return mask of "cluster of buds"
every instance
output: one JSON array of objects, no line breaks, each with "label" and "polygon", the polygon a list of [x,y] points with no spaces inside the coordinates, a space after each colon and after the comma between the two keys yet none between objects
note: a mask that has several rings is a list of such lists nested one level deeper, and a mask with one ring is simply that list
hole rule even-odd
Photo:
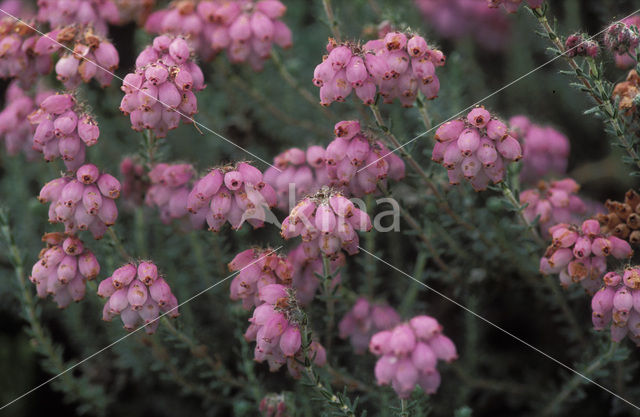
[{"label": "cluster of buds", "polygon": [[263,287],[273,284],[291,285],[293,274],[293,267],[287,258],[279,255],[272,249],[251,248],[241,252],[228,264],[229,270],[233,272],[239,271],[232,281],[230,287],[230,296],[231,300],[237,300],[241,299],[243,307],[248,310],[260,304],[259,296],[259,292]]},{"label": "cluster of buds", "polygon": [[640,269],[636,267],[628,267],[621,275],[615,272],[608,272],[603,279],[605,286],[594,295],[591,302],[592,312],[592,319],[595,330],[603,330],[610,324],[611,339],[619,343],[626,335],[640,347]]},{"label": "cluster of buds", "polygon": [[610,255],[617,259],[625,260],[631,257],[633,252],[627,241],[603,233],[597,220],[590,219],[583,222],[581,227],[565,224],[559,224],[549,229],[552,236],[552,243],[547,249],[540,261],[540,271],[544,274],[559,274],[560,283],[565,288],[575,282],[579,282],[587,292],[592,293],[598,290],[602,283],[601,279],[607,268],[606,258]]},{"label": "cluster of buds", "polygon": [[133,130],[140,131],[147,129],[151,129],[156,137],[165,137],[167,132],[178,127],[181,119],[185,123],[192,123],[191,117],[197,112],[197,99],[194,93],[204,88],[204,76],[201,70],[192,57],[190,48],[185,38],[162,35],[155,38],[152,45],[146,47],[137,58],[135,72],[126,75],[121,88],[125,93],[120,105],[120,109],[125,115],[129,115]]},{"label": "cluster of buds", "polygon": [[[300,365],[297,361],[302,359],[303,351],[301,330],[299,324],[302,314],[298,307],[294,289],[278,284],[273,284],[262,287],[259,291],[259,299],[262,303],[256,307],[249,321],[251,323],[244,336],[247,341],[256,341],[254,356],[256,361],[261,362],[265,360],[269,363],[270,371],[275,372],[283,365],[287,363],[291,375],[297,378],[300,374]],[[326,353],[323,347],[317,342],[312,342],[309,348],[315,353],[314,363],[320,367],[326,363]]]},{"label": "cluster of buds", "polygon": [[608,233],[619,238],[627,241],[634,246],[640,244],[640,195],[633,190],[629,190],[626,194],[623,202],[608,200],[604,204],[608,212],[606,214],[602,213],[597,214],[596,218],[599,222],[603,233]]},{"label": "cluster of buds", "polygon": [[337,122],[334,129],[335,139],[326,147],[325,158],[328,176],[331,181],[329,185],[337,188],[347,194],[359,197],[376,192],[379,180],[386,184],[387,177],[397,181],[405,177],[405,165],[401,158],[394,153],[390,152],[382,142],[370,137],[362,131],[358,120]]},{"label": "cluster of buds", "polygon": [[145,169],[143,165],[138,163],[131,157],[124,157],[120,164],[120,173],[122,177],[122,188],[121,193],[124,201],[134,207],[140,206],[149,187],[149,183],[145,177]]},{"label": "cluster of buds", "polygon": [[375,367],[375,376],[379,385],[391,385],[399,397],[408,398],[417,384],[428,394],[434,394],[440,384],[440,375],[436,367],[438,359],[450,362],[458,358],[454,343],[442,333],[442,326],[432,317],[424,315],[414,317],[407,323],[400,324],[391,330],[386,330],[373,335],[369,344],[369,349],[375,356],[381,356],[378,360]]},{"label": "cluster of buds", "polygon": [[150,185],[145,196],[145,201],[146,205],[157,208],[160,213],[160,218],[163,223],[168,224],[174,219],[180,219],[188,214],[186,203],[189,192],[189,188],[188,184],[192,177],[194,172],[193,167],[189,164],[174,164],[158,163],[153,167],[149,173]]},{"label": "cluster of buds", "polygon": [[29,280],[36,285],[38,297],[44,298],[50,293],[60,309],[64,308],[74,301],[79,301],[84,298],[86,281],[95,279],[100,271],[100,266],[95,256],[83,243],[79,238],[61,233],[46,233],[42,240],[48,245],[40,252],[38,261],[33,265]]},{"label": "cluster of buds", "polygon": [[368,348],[370,339],[373,334],[383,330],[387,330],[393,328],[401,322],[399,314],[391,307],[385,304],[372,304],[365,298],[363,297],[358,299],[353,306],[342,319],[339,324],[339,334],[340,338],[345,339],[349,338],[351,344],[356,354],[364,354]]},{"label": "cluster of buds", "polygon": [[113,78],[113,74],[119,63],[119,55],[115,47],[103,37],[95,33],[92,27],[83,27],[71,25],[50,32],[39,38],[34,47],[34,53],[44,56],[60,51],[64,52],[55,65],[56,78],[68,89],[74,89],[82,82],[88,83],[94,78],[104,87],[109,86]]},{"label": "cluster of buds", "polygon": [[9,155],[15,155],[21,151],[30,157],[35,156],[32,147],[32,140],[35,129],[26,117],[37,109],[43,100],[52,94],[50,91],[38,88],[34,98],[26,91],[21,88],[18,82],[14,81],[8,86],[5,96],[6,107],[0,113],[0,138],[4,139],[6,149]]},{"label": "cluster of buds", "polygon": [[566,56],[571,57],[581,56],[595,58],[598,54],[599,50],[599,46],[597,42],[588,38],[584,34],[578,33],[568,36],[565,42]]},{"label": "cluster of buds", "polygon": [[320,103],[326,107],[335,101],[343,102],[354,89],[356,94],[366,105],[374,104],[377,90],[384,99],[384,103],[392,103],[397,97],[405,107],[412,107],[419,91],[429,100],[437,97],[440,85],[435,68],[445,64],[445,56],[440,50],[430,48],[423,37],[416,35],[406,35],[400,32],[389,32],[382,39],[372,40],[361,46],[348,42],[339,45],[331,38],[327,46],[328,55],[323,57],[323,62],[314,69],[313,83],[320,88]]},{"label": "cluster of buds", "polygon": [[88,164],[78,168],[75,178],[66,176],[50,181],[41,189],[38,199],[43,203],[50,203],[49,210],[49,222],[54,223],[64,223],[66,233],[75,233],[79,230],[90,230],[95,239],[100,239],[106,231],[107,227],[113,225],[119,214],[114,200],[118,198],[120,193],[120,183],[116,178],[106,173],[100,174],[99,169],[94,165]]},{"label": "cluster of buds", "polygon": [[211,59],[219,52],[226,49],[229,59],[234,63],[248,62],[256,70],[261,70],[264,62],[270,55],[273,43],[283,48],[292,47],[292,35],[290,29],[280,20],[286,11],[286,7],[278,0],[236,0],[223,2],[209,1],[180,0],[172,4],[169,8],[153,13],[147,21],[145,28],[152,33],[188,34],[194,43],[194,47],[205,60]]},{"label": "cluster of buds", "polygon": [[280,394],[270,393],[265,396],[259,403],[259,410],[262,414],[263,417],[288,417],[291,415],[287,407],[287,400],[284,394]]},{"label": "cluster of buds", "polygon": [[98,296],[108,299],[103,308],[103,321],[110,321],[119,314],[126,330],[133,331],[141,324],[145,324],[145,331],[149,334],[154,333],[160,323],[157,319],[161,313],[167,314],[172,317],[178,317],[178,303],[168,284],[158,273],[157,266],[151,262],[140,262],[139,264],[129,263],[115,270],[112,275],[101,282],[98,287]]},{"label": "cluster of buds", "polygon": [[548,182],[540,180],[536,188],[524,190],[520,194],[519,199],[521,205],[527,205],[523,212],[524,217],[527,221],[532,222],[537,218],[540,231],[544,238],[548,238],[550,235],[549,228],[559,223],[577,223],[581,217],[582,219],[587,209],[585,204],[580,197],[575,194],[579,191],[580,187],[571,177],[566,179]]},{"label": "cluster of buds", "polygon": [[522,168],[520,174],[521,181],[532,184],[549,175],[562,175],[566,173],[570,148],[570,142],[566,136],[552,127],[548,126],[541,126],[533,123],[525,116],[513,116],[509,121],[509,125],[512,136],[519,140],[523,148]]},{"label": "cluster of buds", "polygon": [[429,24],[440,37],[456,39],[468,37],[476,41],[478,46],[486,50],[496,51],[503,50],[511,36],[511,30],[510,23],[504,13],[493,8],[489,8],[481,1],[457,0],[415,0],[416,4]]},{"label": "cluster of buds", "polygon": [[234,165],[227,165],[212,169],[203,177],[196,182],[187,199],[186,207],[198,220],[205,219],[211,231],[218,232],[227,221],[235,231],[246,221],[255,228],[263,227],[265,221],[274,222],[275,216],[269,209],[277,204],[277,196],[274,189],[263,181],[263,176],[260,170],[244,161]]},{"label": "cluster of buds", "polygon": [[625,81],[616,84],[613,91],[612,96],[614,100],[618,99],[618,108],[627,116],[632,116],[636,113],[638,101],[638,96],[640,92],[640,77],[635,70],[631,69],[628,74]]},{"label": "cluster of buds", "polygon": [[492,117],[490,113],[482,107],[475,107],[466,117],[444,123],[437,130],[435,136],[436,143],[432,153],[432,160],[439,163],[447,169],[450,184],[459,184],[463,178],[469,181],[477,192],[486,189],[490,180],[494,183],[499,183],[505,178],[506,164],[510,161],[517,161],[522,158],[522,150],[518,141],[510,135],[506,125],[500,120]]},{"label": "cluster of buds", "polygon": [[[523,0],[487,0],[488,7],[492,8],[496,8],[502,5],[508,13],[516,13],[519,7]],[[542,7],[544,0],[527,0],[527,4],[530,8],[534,9]]]},{"label": "cluster of buds", "polygon": [[352,255],[358,252],[359,239],[356,230],[367,231],[372,227],[371,221],[367,213],[355,207],[353,203],[338,192],[328,187],[322,187],[317,193],[302,200],[292,209],[290,215],[282,222],[281,236],[286,239],[300,236],[307,246],[317,246],[321,252],[327,255],[334,255],[341,249]]},{"label": "cluster of buds", "polygon": [[86,147],[95,145],[98,141],[100,133],[97,123],[93,117],[78,105],[73,95],[69,94],[55,94],[47,97],[40,104],[39,108],[28,116],[29,121],[37,126],[33,137],[33,149],[42,153],[47,162],[53,161],[58,157],[62,158],[68,170],[74,171],[85,162]]},{"label": "cluster of buds", "polygon": [[296,298],[299,305],[304,306],[310,304],[320,286],[320,280],[317,276],[323,276],[325,272],[331,275],[331,281],[330,286],[332,289],[341,282],[341,275],[339,270],[346,265],[346,256],[341,252],[337,253],[329,259],[329,271],[324,271],[323,261],[318,246],[315,242],[304,242],[289,252],[288,259],[292,264],[294,273],[292,281],[292,286],[296,292]]},{"label": "cluster of buds", "polygon": [[7,16],[3,14],[4,17],[0,18],[0,78],[18,78],[25,88],[30,85],[37,76],[47,74],[51,71],[52,65],[52,59],[48,56],[39,56],[34,53],[34,48],[38,39],[37,33],[30,28],[26,23],[16,21],[13,17]]},{"label": "cluster of buds", "polygon": [[75,24],[92,26],[99,34],[106,35],[108,31],[108,24],[119,24],[119,13],[116,4],[111,0],[77,0],[73,1],[61,0],[45,0],[43,1],[38,1],[38,10],[37,19],[41,22],[47,22],[53,28]]},{"label": "cluster of buds", "polygon": [[615,57],[616,63],[619,67],[624,68],[630,67],[634,64],[638,46],[640,45],[640,34],[637,32],[640,25],[640,16],[635,15],[613,24],[607,28],[604,37],[604,46],[613,53]]},{"label": "cluster of buds", "polygon": [[264,174],[264,182],[270,185],[275,189],[278,199],[280,209],[285,210],[292,206],[305,195],[315,193],[323,186],[330,182],[326,169],[325,156],[325,149],[317,144],[307,148],[306,152],[298,148],[291,148],[281,153],[274,158],[274,165],[268,168]]}]

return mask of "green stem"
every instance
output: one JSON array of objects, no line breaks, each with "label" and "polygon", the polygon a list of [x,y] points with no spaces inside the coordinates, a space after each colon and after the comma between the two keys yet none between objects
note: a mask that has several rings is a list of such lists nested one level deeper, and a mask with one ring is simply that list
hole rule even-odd
[{"label": "green stem", "polygon": [[427,131],[431,130],[432,126],[432,122],[425,104],[423,99],[419,98],[417,102],[417,105],[423,124]]},{"label": "green stem", "polygon": [[124,247],[121,240],[120,239],[115,231],[113,227],[108,227],[107,231],[113,242],[116,248],[124,260],[129,260],[133,258],[128,254],[128,253]]},{"label": "green stem", "polygon": [[327,255],[322,254],[323,270],[323,291],[326,298],[327,318],[325,334],[325,349],[330,350],[332,343],[333,330],[335,322],[335,298],[331,287],[333,275],[331,269],[330,261]]},{"label": "green stem", "polygon": [[333,36],[338,43],[342,42],[342,40],[338,22],[335,17],[331,4],[331,0],[323,0],[323,7],[330,27],[332,32]]},{"label": "green stem", "polygon": [[408,408],[408,403],[407,399],[403,398],[400,399],[401,403],[401,410],[399,415],[402,417],[409,417],[410,415]]},{"label": "green stem", "polygon": [[517,212],[521,222],[527,229],[531,234],[535,241],[539,246],[543,247],[545,246],[545,242],[541,237],[536,229],[525,217],[523,212],[523,208],[519,202],[515,197],[513,193],[506,182],[504,180],[501,184],[501,188],[504,196],[510,203]]},{"label": "green stem", "polygon": [[595,372],[608,363],[617,349],[618,343],[612,341],[609,349],[605,352],[594,359],[591,364],[581,371],[581,375],[574,375],[573,377],[547,406],[543,410],[541,414],[543,416],[554,414],[559,406],[582,384],[587,382],[584,377],[588,377]]}]

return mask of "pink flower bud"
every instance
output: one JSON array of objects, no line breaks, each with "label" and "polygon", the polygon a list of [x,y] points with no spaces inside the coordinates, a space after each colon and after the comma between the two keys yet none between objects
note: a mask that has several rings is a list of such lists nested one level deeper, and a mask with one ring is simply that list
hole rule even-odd
[{"label": "pink flower bud", "polygon": [[283,333],[280,339],[279,346],[285,356],[293,356],[297,353],[301,346],[301,336],[299,328],[291,326],[289,326]]},{"label": "pink flower bud", "polygon": [[152,284],[158,277],[158,272],[157,267],[154,263],[150,262],[140,262],[137,269],[138,279],[146,285],[148,286]]},{"label": "pink flower bud", "polygon": [[114,294],[117,289],[116,288],[113,284],[112,279],[112,277],[109,277],[100,282],[97,293],[100,297],[107,298]]},{"label": "pink flower bud", "polygon": [[426,41],[423,37],[415,35],[407,42],[407,51],[411,57],[416,58],[422,57],[428,50],[428,46]]},{"label": "pink flower bud", "polygon": [[491,116],[487,110],[482,107],[476,107],[468,113],[467,117],[467,121],[471,124],[478,128],[483,128],[487,125],[490,120]]},{"label": "pink flower bud", "polygon": [[98,179],[97,184],[100,191],[104,196],[111,199],[115,199],[119,197],[120,193],[121,185],[119,181],[114,177],[109,174],[103,173]]},{"label": "pink flower bud", "polygon": [[591,250],[594,256],[608,256],[611,252],[611,244],[608,238],[599,237],[594,239],[591,246]]},{"label": "pink flower bud", "polygon": [[585,221],[584,221],[581,228],[583,233],[592,238],[600,234],[600,226],[598,221],[596,220],[590,219]]},{"label": "pink flower bud", "polygon": [[622,278],[626,286],[632,289],[640,289],[640,270],[633,268],[626,268]]},{"label": "pink flower bud", "polygon": [[446,362],[450,362],[458,358],[457,352],[455,346],[451,340],[447,337],[442,334],[437,334],[427,342],[438,359],[446,360]]},{"label": "pink flower bud", "polygon": [[502,139],[497,141],[497,149],[500,154],[505,158],[509,160],[516,161],[522,158],[522,150],[520,145],[517,140],[510,136],[506,136],[506,137]]},{"label": "pink flower bud", "polygon": [[95,256],[92,252],[86,250],[78,256],[78,270],[86,279],[91,280],[97,277],[100,271],[100,266]]},{"label": "pink flower bud", "polygon": [[166,305],[170,302],[173,295],[169,286],[163,278],[157,278],[149,287],[149,293],[152,299],[157,302],[160,307],[162,307]]},{"label": "pink flower bud", "polygon": [[128,287],[127,298],[129,303],[132,309],[136,311],[141,309],[147,300],[148,294],[146,286],[141,282],[135,281]]},{"label": "pink flower bud", "polygon": [[397,355],[402,355],[407,354],[413,350],[416,344],[415,335],[412,329],[407,325],[400,325],[395,328],[392,333],[391,338],[389,342],[390,349]]},{"label": "pink flower bud", "polygon": [[119,289],[124,287],[128,287],[135,277],[137,273],[136,267],[132,264],[127,264],[119,268],[114,271],[112,277],[113,286]]},{"label": "pink flower bud", "polygon": [[398,361],[396,357],[392,355],[385,355],[378,359],[376,363],[374,372],[378,385],[388,385],[396,374],[396,372]]}]

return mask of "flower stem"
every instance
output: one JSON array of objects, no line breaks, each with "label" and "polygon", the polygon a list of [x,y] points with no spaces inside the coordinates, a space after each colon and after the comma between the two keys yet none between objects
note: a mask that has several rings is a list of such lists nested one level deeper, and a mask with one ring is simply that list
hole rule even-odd
[{"label": "flower stem", "polygon": [[330,261],[327,255],[323,254],[322,256],[323,268],[323,293],[326,298],[327,318],[325,334],[325,347],[328,351],[331,347],[332,343],[333,330],[335,322],[335,298],[333,294],[332,284],[333,282],[333,275],[331,269]]},{"label": "flower stem", "polygon": [[338,22],[335,17],[331,4],[331,0],[322,0],[325,13],[328,20],[329,25],[332,32],[333,36],[337,42],[341,42],[342,40]]},{"label": "flower stem", "polygon": [[516,199],[513,193],[506,182],[504,180],[501,184],[503,195],[512,206],[513,209],[517,212],[521,222],[527,229],[533,237],[536,243],[540,246],[545,246],[545,242],[539,234],[535,227],[526,219],[523,212],[523,208],[520,204]]},{"label": "flower stem", "polygon": [[608,363],[614,354],[618,346],[618,343],[612,341],[608,350],[595,358],[579,375],[574,375],[573,377],[547,406],[543,410],[541,414],[542,416],[554,414],[559,406],[583,383],[587,382],[584,377],[588,377],[595,372]]}]

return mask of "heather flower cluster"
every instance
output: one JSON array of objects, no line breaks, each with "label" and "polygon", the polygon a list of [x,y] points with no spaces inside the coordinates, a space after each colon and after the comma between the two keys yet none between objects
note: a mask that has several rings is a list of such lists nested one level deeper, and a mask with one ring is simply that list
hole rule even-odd
[{"label": "heather flower cluster", "polygon": [[204,75],[193,59],[189,45],[184,38],[162,35],[155,38],[152,45],[146,47],[137,58],[135,72],[126,75],[121,88],[125,93],[120,105],[120,109],[125,115],[129,115],[133,130],[139,131],[150,129],[156,137],[165,137],[168,131],[178,127],[181,119],[185,123],[192,123],[191,117],[197,112],[197,99],[194,93],[204,88]]},{"label": "heather flower cluster", "polygon": [[600,224],[603,233],[609,233],[619,238],[627,241],[634,246],[640,244],[640,195],[631,188],[625,195],[624,202],[608,200],[604,204],[608,213],[597,213],[596,218]]},{"label": "heather flower cluster", "polygon": [[380,356],[375,367],[375,377],[379,385],[391,385],[400,398],[409,398],[417,383],[427,394],[435,394],[440,384],[440,375],[437,369],[437,361],[442,360],[450,362],[458,358],[456,348],[452,341],[442,333],[442,326],[432,317],[424,315],[414,317],[407,323],[400,324],[391,330],[386,330],[373,335],[368,348],[375,356]]},{"label": "heather flower cluster", "polygon": [[504,179],[507,164],[512,161],[517,161],[522,158],[522,150],[520,144],[509,132],[505,123],[494,117],[483,107],[477,107],[469,112],[466,118],[462,118],[444,123],[437,130],[435,136],[436,143],[432,153],[432,160],[442,165],[447,169],[450,184],[459,184],[463,178],[470,182],[476,191],[485,190],[491,181],[498,184]]},{"label": "heather flower cluster", "polygon": [[38,2],[38,10],[37,19],[41,22],[47,22],[53,28],[75,24],[80,25],[89,25],[95,28],[96,32],[102,35],[106,35],[108,30],[108,24],[119,24],[119,15],[117,5],[111,0],[76,0],[72,1],[62,0],[42,0]]},{"label": "heather flower cluster", "polygon": [[41,190],[38,199],[43,203],[49,203],[49,222],[54,223],[64,223],[66,233],[73,234],[80,230],[90,230],[95,239],[100,239],[105,233],[107,228],[115,223],[118,215],[118,210],[114,200],[120,196],[120,182],[114,177],[106,173],[101,174],[98,168],[91,163],[80,167],[74,177],[66,176],[49,181]]},{"label": "heather flower cluster", "polygon": [[520,115],[510,118],[509,125],[511,135],[520,141],[523,149],[522,168],[520,174],[521,181],[532,184],[548,175],[562,175],[566,173],[570,148],[570,142],[566,136],[552,127],[538,125],[532,122],[526,116]]},{"label": "heather flower cluster", "polygon": [[511,30],[510,23],[503,12],[488,7],[483,1],[469,0],[415,0],[416,4],[431,27],[441,36],[447,38],[459,39],[465,37],[469,37],[477,41],[478,45],[484,49],[493,51],[503,49],[511,36]]},{"label": "heather flower cluster", "polygon": [[389,32],[382,39],[372,40],[361,46],[350,42],[338,44],[331,39],[327,46],[328,54],[314,70],[313,83],[320,88],[320,103],[326,107],[335,101],[344,102],[354,89],[359,99],[366,105],[374,104],[377,91],[383,98],[385,103],[391,103],[397,98],[406,107],[412,107],[419,91],[429,100],[436,98],[441,84],[436,74],[436,67],[445,65],[445,55],[439,50],[430,48],[423,37],[416,35],[399,32]]},{"label": "heather flower cluster", "polygon": [[261,228],[267,220],[272,221],[268,216],[272,214],[269,209],[277,204],[277,196],[275,190],[268,184],[263,181],[263,176],[260,170],[244,161],[234,165],[227,165],[210,170],[206,175],[197,181],[187,197],[186,207],[193,217],[192,222],[202,222],[206,221],[211,231],[218,232],[227,221],[235,231],[246,221],[255,228]]},{"label": "heather flower cluster", "polygon": [[79,238],[61,233],[46,233],[42,240],[48,245],[40,252],[38,261],[33,265],[29,278],[36,286],[38,296],[43,299],[48,295],[52,296],[59,308],[65,308],[73,301],[79,301],[83,299],[86,291],[86,281],[95,279],[100,271],[100,266],[95,256],[83,243]]},{"label": "heather flower cluster", "polygon": [[262,249],[256,248],[252,248],[241,252],[228,264],[229,270],[233,272],[239,271],[232,281],[230,287],[230,296],[231,300],[242,300],[243,309],[249,310],[261,304],[259,297],[259,291],[265,286],[274,284],[291,285],[293,273],[293,267],[288,259],[279,255],[271,248]]},{"label": "heather flower cluster", "polygon": [[6,107],[0,112],[0,139],[4,139],[6,151],[10,155],[15,155],[22,151],[32,160],[36,153],[33,149],[33,136],[35,132],[35,128],[29,121],[27,116],[33,112],[39,107],[43,100],[52,94],[51,91],[38,87],[34,98],[29,92],[22,89],[17,81],[13,81],[8,87],[5,96]]},{"label": "heather flower cluster", "polygon": [[259,410],[262,414],[263,417],[288,417],[292,415],[289,412],[284,394],[278,394],[270,393],[263,398],[260,402],[259,406]]},{"label": "heather flower cluster", "polygon": [[157,163],[151,170],[148,175],[150,180],[150,185],[145,196],[145,202],[147,206],[156,207],[160,214],[160,218],[164,224],[168,224],[174,219],[178,219],[187,215],[187,210],[186,203],[189,192],[188,184],[194,173],[193,167],[189,164],[175,164]]},{"label": "heather flower cluster", "polygon": [[[267,361],[271,372],[275,372],[286,363],[290,373],[295,379],[301,375],[301,366],[299,362],[303,357],[301,330],[299,324],[300,314],[295,297],[295,293],[292,289],[279,284],[271,284],[263,287],[259,290],[258,298],[262,303],[255,308],[253,315],[249,320],[251,324],[245,333],[245,340],[257,342],[254,352],[255,360],[259,362]],[[326,362],[326,351],[318,342],[313,341],[309,347],[316,366],[323,366]]]},{"label": "heather flower cluster", "polygon": [[144,324],[145,331],[149,334],[154,333],[159,324],[158,318],[160,314],[167,314],[172,317],[179,316],[177,299],[173,294],[167,282],[159,275],[157,267],[154,263],[145,261],[138,263],[129,263],[115,270],[111,276],[100,282],[98,289],[98,296],[108,299],[103,308],[103,320],[110,321],[119,314],[126,330],[131,331]]},{"label": "heather flower cluster", "polygon": [[29,121],[37,126],[33,137],[33,148],[43,154],[45,160],[49,162],[61,157],[69,171],[73,171],[80,167],[85,161],[86,147],[95,145],[98,141],[100,133],[98,125],[94,118],[79,105],[72,94],[55,94],[47,97],[40,104],[39,108],[28,116]]},{"label": "heather flower cluster", "polygon": [[552,243],[547,249],[544,256],[540,260],[540,271],[544,274],[558,274],[562,286],[567,287],[573,283],[580,283],[588,293],[593,293],[600,288],[602,277],[607,269],[607,257],[611,256],[617,259],[625,260],[631,257],[633,252],[628,242],[613,236],[602,233],[598,220],[590,219],[583,222],[581,227],[565,224],[559,224],[548,229],[552,236]]},{"label": "heather flower cluster", "polygon": [[285,49],[292,46],[292,34],[286,24],[280,20],[286,12],[286,6],[277,0],[234,0],[222,2],[216,1],[204,1],[183,0],[172,3],[168,8],[153,13],[147,20],[145,28],[152,33],[168,33],[189,35],[194,48],[203,59],[208,60],[213,58],[221,51],[226,50],[229,60],[233,63],[247,62],[257,71],[262,70],[265,60],[269,58],[273,43]]},{"label": "heather flower cluster", "polygon": [[89,83],[94,77],[103,88],[109,86],[113,78],[113,73],[119,64],[119,54],[115,47],[107,40],[94,32],[93,28],[89,27],[81,28],[73,25],[51,31],[39,38],[34,47],[34,53],[44,56],[60,52],[60,56],[55,66],[56,77],[68,89],[73,89],[79,86],[81,82]]},{"label": "heather flower cluster", "polygon": [[355,207],[353,203],[341,194],[327,187],[323,187],[319,192],[312,196],[303,199],[292,209],[290,214],[282,223],[281,236],[286,239],[300,236],[306,246],[317,247],[326,255],[334,255],[343,248],[350,256],[358,252],[359,239],[356,230],[368,231],[372,227],[370,218],[367,213]]},{"label": "heather flower cluster", "polygon": [[[495,8],[503,6],[505,10],[509,13],[516,13],[523,0],[487,0],[487,5],[491,8]],[[544,0],[527,0],[527,4],[530,8],[534,9],[542,7]]]},{"label": "heather flower cluster", "polygon": [[640,37],[639,33],[640,23],[640,15],[633,15],[611,25],[606,31],[604,37],[604,46],[614,54],[616,65],[620,68],[626,69],[636,65],[636,56],[638,47],[640,44]]},{"label": "heather flower cluster", "polygon": [[385,304],[372,304],[365,298],[363,297],[358,299],[353,306],[342,319],[339,324],[339,335],[343,340],[348,338],[356,354],[364,354],[368,348],[371,337],[373,334],[383,330],[388,330],[398,325],[401,321],[400,315],[391,307]]},{"label": "heather flower cluster", "polygon": [[592,319],[595,330],[603,330],[610,326],[611,339],[615,342],[619,342],[627,336],[640,347],[640,269],[636,267],[630,267],[625,269],[622,275],[616,272],[608,272],[603,279],[605,286],[595,293],[591,301]]},{"label": "heather flower cluster", "polygon": [[574,57],[579,56],[595,58],[598,54],[599,50],[599,46],[597,42],[593,40],[591,40],[585,35],[581,33],[577,33],[569,36],[565,41],[566,57]]},{"label": "heather flower cluster", "polygon": [[549,228],[559,223],[577,223],[587,211],[586,205],[577,194],[580,187],[571,177],[566,179],[547,182],[540,180],[535,188],[528,189],[521,192],[519,198],[521,206],[527,204],[523,211],[523,215],[528,222],[532,222],[538,219],[538,223],[541,234],[546,238],[550,236]]},{"label": "heather flower cluster", "polygon": [[52,63],[50,56],[44,56],[35,54],[34,48],[39,37],[26,23],[19,22],[3,13],[0,19],[0,78],[17,78],[24,88],[28,86],[39,76],[48,74],[51,71]]}]

